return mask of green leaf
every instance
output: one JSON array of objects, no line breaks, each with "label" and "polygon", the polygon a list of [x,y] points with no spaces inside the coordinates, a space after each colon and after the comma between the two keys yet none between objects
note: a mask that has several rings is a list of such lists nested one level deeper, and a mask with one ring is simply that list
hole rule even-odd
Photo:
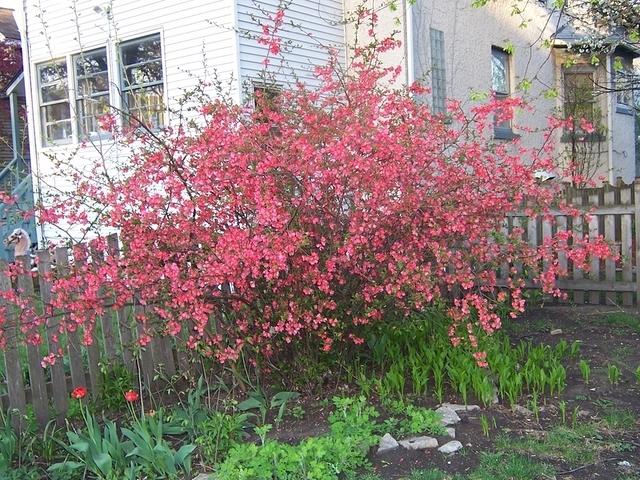
[{"label": "green leaf", "polygon": [[283,391],[275,394],[271,400],[271,409],[282,405],[290,400],[298,398],[299,394],[296,392]]},{"label": "green leaf", "polygon": [[106,476],[108,476],[111,474],[112,466],[112,460],[110,456],[105,453],[98,453],[93,456],[93,460],[98,469]]},{"label": "green leaf", "polygon": [[254,398],[249,398],[238,404],[237,408],[241,411],[244,411],[254,409],[260,409],[263,407],[263,403]]},{"label": "green leaf", "polygon": [[189,444],[188,445],[184,445],[177,451],[175,455],[175,459],[177,464],[182,465],[185,463],[185,459],[195,450],[196,446],[197,445],[193,445]]}]

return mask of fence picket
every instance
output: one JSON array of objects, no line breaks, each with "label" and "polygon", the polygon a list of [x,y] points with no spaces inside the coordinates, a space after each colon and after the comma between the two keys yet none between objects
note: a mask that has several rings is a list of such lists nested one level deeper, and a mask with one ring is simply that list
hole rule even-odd
[{"label": "fence picket", "polygon": [[[7,383],[7,388],[10,408],[22,412],[26,412],[26,397],[23,373],[19,354],[17,337],[18,333],[17,324],[17,317],[10,307],[8,308],[5,332],[6,347],[4,351]],[[0,291],[4,292],[12,290],[11,279],[5,274],[6,268],[6,263],[0,260]],[[23,430],[24,424],[22,415],[13,415],[12,420],[13,426],[19,431]],[[5,301],[1,300],[0,305],[6,305]]]},{"label": "fence picket", "polygon": [[[101,377],[99,369],[100,357],[100,348],[96,333],[96,329],[98,322],[93,319],[92,325],[93,329],[92,333],[93,340],[90,344],[86,346],[88,361],[89,376],[91,384],[91,393],[94,400],[98,398],[101,388]],[[86,245],[78,245],[74,257],[75,262],[78,269],[81,270],[86,266],[87,252]],[[87,328],[85,325],[83,328]]]},{"label": "fence picket", "polygon": [[[633,252],[632,248],[633,242],[633,218],[631,213],[621,215],[621,245],[622,280],[630,283],[633,279]],[[631,205],[631,187],[626,187],[621,190],[621,203],[624,205]],[[622,302],[624,306],[632,306],[634,298],[632,292],[624,292],[622,295]]]},{"label": "fence picket", "polygon": [[[48,349],[50,353],[58,354],[59,348],[58,338],[60,334],[60,320],[56,313],[50,308],[51,302],[51,283],[49,278],[51,274],[51,254],[46,250],[37,252],[38,264],[38,278],[41,298],[44,306],[44,312],[48,314],[49,318],[47,326],[47,341]],[[62,424],[66,416],[68,405],[68,396],[66,378],[62,362],[58,360],[50,367],[51,371],[53,402],[58,422]]]},{"label": "fence picket", "polygon": [[634,185],[635,225],[636,242],[635,255],[636,277],[636,304],[640,309],[640,178],[636,178]]},{"label": "fence picket", "polygon": [[[27,350],[29,381],[32,399],[32,403],[38,425],[43,427],[47,424],[49,414],[48,410],[49,406],[44,374],[44,370],[41,364],[43,356],[40,351],[39,346],[28,343]],[[18,275],[17,282],[19,292],[24,296],[29,308],[36,308],[33,301],[34,295],[34,287],[31,272],[30,258],[27,256],[16,257],[16,263],[20,264],[23,272]]]},{"label": "fence picket", "polygon": [[[81,349],[81,344],[77,327],[72,330],[66,328],[67,346],[69,357],[72,385],[73,388],[82,386],[86,386],[86,381],[84,365]],[[56,248],[54,252],[54,258],[56,262],[56,273],[61,277],[69,274],[69,251],[65,248]],[[61,321],[64,322],[64,316],[60,316]]]}]

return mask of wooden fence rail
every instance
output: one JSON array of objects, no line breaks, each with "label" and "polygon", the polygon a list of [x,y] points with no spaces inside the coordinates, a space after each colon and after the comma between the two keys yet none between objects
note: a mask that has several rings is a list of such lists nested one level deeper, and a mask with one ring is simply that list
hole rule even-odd
[{"label": "wooden fence rail", "polygon": [[[44,344],[22,346],[10,339],[17,337],[20,329],[19,318],[15,313],[8,318],[5,330],[8,339],[0,369],[4,368],[0,388],[4,385],[6,392],[0,392],[1,407],[26,412],[28,404],[32,407],[38,422],[42,427],[51,418],[64,419],[68,407],[70,390],[79,386],[87,387],[94,397],[99,394],[102,376],[100,370],[101,363],[110,368],[119,363],[126,367],[143,388],[151,389],[154,384],[154,376],[159,369],[169,376],[188,369],[189,362],[183,338],[156,337],[144,348],[138,344],[142,327],[135,317],[144,311],[141,305],[118,309],[108,307],[96,324],[93,332],[94,342],[89,346],[84,346],[82,327],[56,335],[62,318],[53,316],[42,332]],[[570,301],[579,304],[614,304],[629,306],[640,304],[640,276],[637,271],[640,253],[640,182],[631,185],[572,191],[568,193],[573,203],[586,211],[592,210],[591,220],[586,225],[580,217],[569,217],[558,211],[554,221],[514,214],[506,217],[505,234],[517,227],[523,228],[525,238],[531,245],[541,245],[544,239],[558,231],[567,230],[592,237],[602,235],[617,249],[621,260],[593,261],[589,273],[572,267],[565,254],[558,257],[560,265],[567,268],[569,276],[557,284],[568,293]],[[5,274],[0,273],[0,292],[17,287],[33,307],[50,304],[52,294],[49,274],[54,260],[56,269],[61,275],[69,270],[70,251],[59,247],[52,256],[48,251],[38,251],[38,274],[34,277],[28,274],[20,275],[15,286]],[[44,355],[63,349],[65,360],[43,368],[41,362]],[[117,236],[109,236],[107,255],[121,255]],[[500,273],[504,279],[512,267],[522,272],[522,264],[502,265]],[[103,255],[89,249],[88,253],[94,262],[100,262]],[[83,255],[75,259],[78,265],[87,255]],[[29,259],[21,258],[25,268]],[[20,417],[16,416],[16,422],[20,427]]]}]

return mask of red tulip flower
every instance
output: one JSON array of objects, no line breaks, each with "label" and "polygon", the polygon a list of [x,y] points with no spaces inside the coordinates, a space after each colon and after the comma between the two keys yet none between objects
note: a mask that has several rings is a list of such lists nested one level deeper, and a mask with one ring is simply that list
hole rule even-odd
[{"label": "red tulip flower", "polygon": [[139,399],[139,395],[137,391],[133,390],[130,390],[126,392],[125,391],[124,396],[127,402],[135,402]]},{"label": "red tulip flower", "polygon": [[78,400],[83,398],[87,395],[87,391],[88,392],[86,387],[77,387],[71,391],[71,397]]}]

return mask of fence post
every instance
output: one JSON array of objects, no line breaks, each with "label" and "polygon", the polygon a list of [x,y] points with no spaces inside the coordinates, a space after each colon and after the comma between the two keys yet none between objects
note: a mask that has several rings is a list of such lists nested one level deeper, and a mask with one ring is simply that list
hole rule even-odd
[{"label": "fence post", "polygon": [[634,184],[635,223],[636,245],[635,253],[636,275],[636,304],[639,309],[640,307],[640,233],[640,177],[636,177]]}]

